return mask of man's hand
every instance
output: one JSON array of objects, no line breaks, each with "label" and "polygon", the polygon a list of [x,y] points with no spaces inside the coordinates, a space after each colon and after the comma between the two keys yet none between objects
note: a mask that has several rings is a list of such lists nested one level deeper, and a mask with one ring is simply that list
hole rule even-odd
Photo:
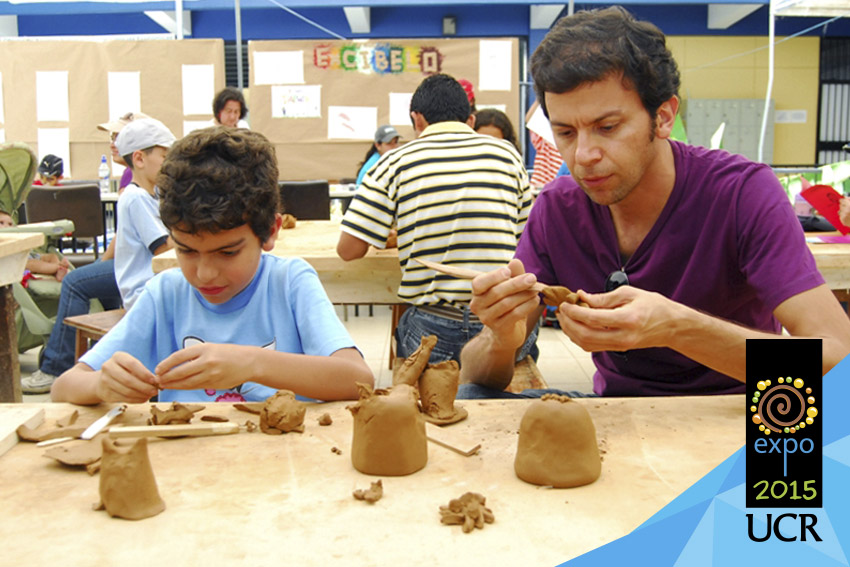
[{"label": "man's hand", "polygon": [[174,353],[158,364],[155,370],[158,385],[162,388],[185,390],[200,389],[230,389],[253,378],[245,353],[245,347],[238,345],[207,343],[190,346]]},{"label": "man's hand", "polygon": [[132,356],[124,352],[115,352],[102,366],[98,374],[96,388],[96,395],[105,402],[114,402],[121,401],[133,403],[139,403],[146,402],[157,393],[156,378],[142,363]]},{"label": "man's hand", "polygon": [[838,214],[840,222],[846,226],[850,226],[850,198],[844,196],[839,203],[839,209]]},{"label": "man's hand", "polygon": [[591,307],[584,307],[562,303],[558,308],[556,315],[563,331],[575,343],[588,352],[612,350],[619,351],[641,348],[670,346],[671,336],[675,331],[676,303],[659,294],[628,286],[623,286],[609,293],[593,294],[578,290],[579,297]]},{"label": "man's hand", "polygon": [[472,299],[470,303],[470,309],[492,333],[494,339],[508,348],[517,349],[523,344],[527,333],[526,321],[531,314],[539,309],[539,298],[537,292],[530,288],[536,281],[534,274],[526,273],[520,260],[514,259],[506,266],[478,276],[472,282]]}]

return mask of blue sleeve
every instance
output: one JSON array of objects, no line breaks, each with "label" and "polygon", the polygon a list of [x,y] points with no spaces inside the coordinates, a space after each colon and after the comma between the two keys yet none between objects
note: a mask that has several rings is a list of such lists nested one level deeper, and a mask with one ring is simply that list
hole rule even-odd
[{"label": "blue sleeve", "polygon": [[289,302],[293,311],[304,354],[328,356],[343,348],[356,348],[355,343],[340,320],[322,285],[314,268],[301,259],[295,259],[286,275],[289,281],[286,287],[290,295]]}]

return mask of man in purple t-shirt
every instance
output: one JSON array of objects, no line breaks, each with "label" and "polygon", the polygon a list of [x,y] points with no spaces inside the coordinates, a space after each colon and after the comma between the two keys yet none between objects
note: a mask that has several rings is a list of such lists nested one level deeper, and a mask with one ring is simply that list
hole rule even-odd
[{"label": "man in purple t-shirt", "polygon": [[823,338],[823,369],[825,373],[850,352],[850,322],[817,270],[794,212],[770,168],[724,152],[684,145],[668,140],[678,109],[679,73],[660,30],[616,7],[569,16],[558,21],[534,53],[531,64],[537,95],[550,121],[557,146],[572,175],[555,181],[537,199],[511,264],[474,279],[471,307],[486,327],[462,352],[461,398],[500,394],[513,375],[513,354],[543,309],[531,285],[536,281],[574,288],[590,308],[561,303],[556,314],[564,333],[585,350],[592,351],[595,364],[594,391],[601,395],[676,395],[744,392],[746,339],[776,337],[783,326],[794,336]]}]

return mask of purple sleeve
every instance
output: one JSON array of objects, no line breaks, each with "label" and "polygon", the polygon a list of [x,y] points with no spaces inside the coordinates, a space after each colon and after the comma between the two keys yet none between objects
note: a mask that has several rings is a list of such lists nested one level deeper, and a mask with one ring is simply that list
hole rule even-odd
[{"label": "purple sleeve", "polygon": [[802,227],[790,203],[776,177],[769,168],[761,168],[748,180],[747,185],[739,195],[738,214],[737,218],[739,265],[749,284],[754,288],[765,305],[772,311],[786,299],[825,283],[817,268],[815,261],[806,243]]},{"label": "purple sleeve", "polygon": [[127,186],[132,180],[133,175],[132,171],[129,167],[125,167],[124,171],[122,174],[119,184],[119,190]]}]

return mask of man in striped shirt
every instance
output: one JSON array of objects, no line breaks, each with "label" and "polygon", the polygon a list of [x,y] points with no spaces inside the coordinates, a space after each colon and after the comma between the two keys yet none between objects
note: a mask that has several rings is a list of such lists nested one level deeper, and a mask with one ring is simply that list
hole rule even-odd
[{"label": "man in striped shirt", "polygon": [[[398,296],[412,306],[403,315],[396,330],[397,355],[404,359],[418,347],[422,336],[436,334],[439,341],[431,355],[431,363],[451,359],[459,361],[460,350],[482,327],[476,316],[468,311],[471,292],[470,282],[437,273],[412,260],[418,258],[476,270],[489,271],[506,264],[512,257],[533,202],[526,171],[515,148],[508,142],[476,133],[470,126],[470,107],[464,89],[449,75],[437,74],[424,79],[411,99],[410,114],[418,138],[386,154],[367,172],[357,193],[344,217],[337,252],[345,261],[364,257],[370,245],[383,249],[395,224],[397,231],[400,264],[403,272]],[[536,342],[535,330],[517,358],[524,357]]]}]

